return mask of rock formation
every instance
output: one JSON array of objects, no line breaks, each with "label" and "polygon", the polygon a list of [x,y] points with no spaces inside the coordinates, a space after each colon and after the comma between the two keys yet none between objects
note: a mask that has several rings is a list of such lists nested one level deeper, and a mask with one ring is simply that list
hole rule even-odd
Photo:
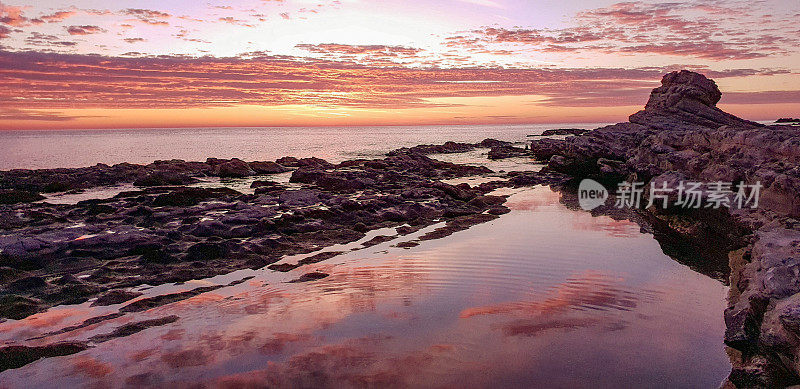
[{"label": "rock formation", "polygon": [[[416,153],[401,153],[378,160],[351,160],[335,165],[318,158],[282,158],[275,162],[250,162],[210,159],[205,162],[164,161],[148,165],[125,164],[73,169],[21,170],[0,172],[0,234],[0,318],[21,319],[56,305],[81,303],[97,295],[100,302],[118,303],[137,297],[123,290],[144,283],[153,285],[202,278],[244,268],[262,268],[286,255],[312,252],[322,247],[359,240],[370,230],[407,224],[412,231],[439,222],[447,222],[436,231],[442,236],[493,219],[508,211],[503,197],[486,196],[492,186],[449,185],[441,180],[492,173],[488,168],[441,162]],[[120,193],[112,198],[87,200],[72,204],[47,204],[36,192],[59,182],[78,188],[137,181],[142,189]],[[285,172],[285,166],[296,167],[290,178],[292,188],[267,180],[254,180],[255,194],[244,194],[226,187],[209,188],[183,185],[208,176],[230,177]],[[325,257],[304,258],[298,265],[326,259]]]},{"label": "rock formation", "polygon": [[722,224],[729,237],[730,292],[729,305],[725,312],[726,331],[725,340],[731,351],[733,369],[728,383],[740,387],[773,387],[800,384],[800,222],[796,218],[800,217],[800,130],[789,126],[766,126],[736,117],[717,108],[721,93],[713,81],[698,73],[681,71],[664,75],[661,86],[653,90],[644,110],[631,115],[628,122],[600,128],[586,134],[562,139],[543,139],[533,142],[532,151],[537,158],[548,161],[548,169],[578,177],[590,177],[606,182],[630,181],[668,183],[672,185],[683,179],[704,182],[725,182],[763,185],[758,208],[731,209],[718,212],[650,209],[646,211],[684,234],[697,234],[698,229],[689,226]]}]

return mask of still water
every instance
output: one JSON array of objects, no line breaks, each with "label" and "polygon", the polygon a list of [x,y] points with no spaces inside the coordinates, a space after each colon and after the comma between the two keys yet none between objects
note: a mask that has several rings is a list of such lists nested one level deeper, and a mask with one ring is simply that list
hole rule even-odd
[{"label": "still water", "polygon": [[216,128],[144,129],[120,130],[5,131],[0,132],[0,170],[91,166],[97,163],[115,164],[125,162],[147,164],[155,160],[180,159],[191,161],[205,161],[208,157],[225,158],[239,158],[247,161],[260,160],[273,160],[285,156],[324,158],[332,162],[339,162],[346,159],[379,157],[389,150],[421,144],[440,144],[447,141],[478,142],[486,138],[514,141],[524,140],[526,135],[541,134],[544,130],[554,128],[598,128],[602,123],[567,123],[555,125],[490,125],[420,126],[334,127]]},{"label": "still water", "polygon": [[[393,247],[399,242],[411,240],[434,227],[364,249],[358,244],[330,249],[347,253],[284,273],[267,270],[245,270],[211,279],[145,289],[145,297],[255,276],[245,282],[174,303],[49,338],[45,341],[91,338],[132,321],[178,315],[176,322],[105,342],[79,354],[43,360],[0,374],[0,382],[13,387],[140,386],[239,386],[245,384],[274,386],[329,387],[399,386],[440,387],[716,387],[730,370],[722,339],[725,286],[666,257],[655,240],[632,223],[570,210],[559,202],[559,194],[543,187],[513,191],[508,204],[513,211],[494,221],[408,249]],[[89,308],[88,304],[59,308],[22,320],[0,324],[2,341],[20,340],[78,323],[86,318],[116,311],[119,306]],[[288,283],[312,269],[331,274],[325,279],[306,283]]]}]

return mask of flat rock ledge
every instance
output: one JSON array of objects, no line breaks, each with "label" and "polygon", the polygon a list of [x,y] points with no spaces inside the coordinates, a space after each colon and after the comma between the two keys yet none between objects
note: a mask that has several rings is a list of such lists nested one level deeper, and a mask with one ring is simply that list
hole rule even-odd
[{"label": "flat rock ledge", "polygon": [[[125,164],[72,169],[20,170],[0,172],[0,190],[37,192],[48,189],[80,188],[134,182],[140,189],[121,193],[111,198],[81,201],[76,204],[50,204],[46,202],[0,203],[0,319],[21,319],[57,305],[78,304],[98,296],[95,305],[119,304],[139,296],[126,290],[141,284],[155,285],[204,278],[244,268],[263,268],[288,255],[310,253],[332,245],[359,241],[371,230],[399,226],[409,233],[442,221],[446,226],[437,230],[444,236],[496,218],[507,211],[504,197],[488,195],[497,185],[451,185],[442,181],[459,177],[494,174],[489,168],[441,162],[416,152],[399,152],[378,160],[349,160],[336,165],[320,159],[285,157],[273,162],[250,162],[210,159],[204,162],[164,161],[148,165]],[[191,186],[193,179],[206,176],[248,176],[263,175],[252,184],[255,194],[244,194],[226,187],[215,188]],[[269,175],[292,170],[289,184],[272,180]],[[327,259],[321,256],[311,256],[292,267]],[[316,279],[313,274],[302,281]]]},{"label": "flat rock ledge", "polygon": [[674,185],[681,180],[754,184],[760,182],[763,187],[758,208],[726,209],[720,212],[652,209],[643,211],[680,233],[701,241],[706,238],[701,231],[709,226],[721,227],[728,236],[728,244],[720,246],[719,242],[707,242],[708,250],[722,247],[728,254],[730,292],[729,303],[724,315],[727,329],[725,335],[733,368],[728,380],[722,385],[745,388],[790,386],[800,384],[800,220],[800,128],[788,126],[767,126],[738,118],[717,108],[721,93],[714,82],[701,74],[684,70],[667,74],[658,88],[654,89],[644,110],[631,115],[628,122],[600,128],[582,135],[559,139],[540,139],[532,142],[531,150],[535,157],[548,163],[546,169],[579,178],[591,178],[610,184],[626,181]]}]

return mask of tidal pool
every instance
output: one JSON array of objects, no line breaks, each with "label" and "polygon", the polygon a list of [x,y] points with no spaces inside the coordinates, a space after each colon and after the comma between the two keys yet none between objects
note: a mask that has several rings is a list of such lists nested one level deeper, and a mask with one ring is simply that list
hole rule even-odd
[{"label": "tidal pool", "polygon": [[[567,209],[559,200],[561,195],[543,186],[510,191],[508,205],[512,211],[498,219],[437,240],[420,241],[416,248],[395,247],[398,242],[412,241],[435,226],[370,247],[355,244],[330,249],[346,253],[284,273],[266,269],[237,271],[231,274],[182,284],[140,288],[146,297],[249,278],[242,283],[213,290],[191,298],[40,339],[26,340],[105,314],[116,312],[121,306],[91,307],[87,304],[58,307],[22,320],[0,323],[0,342],[35,345],[65,340],[85,340],[128,323],[174,315],[179,320],[99,343],[78,354],[44,359],[0,374],[0,387],[193,386],[227,387],[248,384],[272,386],[315,387],[415,386],[424,387],[716,387],[731,369],[722,341],[724,330],[722,315],[727,288],[718,281],[698,273],[664,255],[657,242],[634,223]],[[330,276],[312,282],[288,282],[314,270]],[[393,228],[371,233],[363,242],[377,235],[394,235]]]}]

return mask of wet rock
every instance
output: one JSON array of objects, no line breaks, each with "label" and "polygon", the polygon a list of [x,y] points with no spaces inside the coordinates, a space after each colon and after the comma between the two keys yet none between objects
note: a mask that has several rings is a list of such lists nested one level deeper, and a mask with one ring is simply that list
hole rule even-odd
[{"label": "wet rock", "polygon": [[249,163],[250,168],[257,174],[274,174],[286,172],[291,170],[275,162],[265,161],[256,161]]},{"label": "wet rock", "polygon": [[45,197],[37,193],[27,191],[10,189],[0,189],[0,204],[7,204],[28,203],[37,201],[45,199]]},{"label": "wet rock", "polygon": [[129,336],[142,331],[148,328],[165,325],[176,322],[179,318],[179,316],[171,315],[169,316],[153,319],[144,320],[126,324],[116,328],[110,333],[96,335],[89,338],[90,342],[101,343],[117,338]]},{"label": "wet rock", "polygon": [[294,207],[301,206],[310,206],[319,203],[323,197],[321,191],[310,189],[302,189],[298,190],[288,190],[279,194],[279,202],[285,205]]},{"label": "wet rock", "polygon": [[249,164],[241,160],[234,158],[229,161],[218,164],[214,167],[214,175],[223,178],[241,178],[254,175],[255,171],[251,168]]},{"label": "wet rock", "polygon": [[230,227],[219,221],[213,220],[208,220],[196,223],[195,227],[191,229],[188,233],[195,236],[204,237],[218,236],[221,237],[227,236],[230,230]]},{"label": "wet rock", "polygon": [[284,186],[275,182],[271,181],[260,180],[256,180],[251,184],[251,188],[255,189],[255,194],[262,194],[279,191],[286,188]]},{"label": "wet rock", "polygon": [[20,278],[26,274],[26,272],[13,268],[5,266],[0,266],[0,285],[4,285],[9,283],[13,280]]},{"label": "wet rock", "polygon": [[582,135],[590,131],[586,129],[568,128],[561,129],[553,129],[545,130],[540,136],[554,136],[575,135]]},{"label": "wet rock", "polygon": [[296,268],[300,266],[301,265],[296,264],[292,264],[285,263],[281,264],[273,264],[268,266],[267,268],[276,271],[283,272],[287,272]]},{"label": "wet rock", "polygon": [[0,295],[0,317],[15,319],[21,319],[44,310],[45,308],[44,304],[39,300],[13,294],[7,294],[3,295]]},{"label": "wet rock", "polygon": [[506,146],[498,146],[492,147],[488,153],[488,158],[494,160],[523,156],[528,154],[528,150],[521,148],[508,145]]},{"label": "wet rock", "polygon": [[304,274],[302,276],[296,279],[289,281],[291,283],[295,283],[308,282],[318,280],[325,278],[329,276],[330,275],[325,273],[319,272],[312,272]]},{"label": "wet rock", "polygon": [[74,354],[89,348],[85,343],[79,342],[60,342],[43,346],[30,346],[16,345],[0,347],[0,371],[18,368],[40,359]]},{"label": "wet rock", "polygon": [[5,289],[14,292],[25,292],[30,291],[36,289],[40,289],[45,288],[49,285],[42,277],[34,276],[29,276],[17,280],[12,282],[5,286]]},{"label": "wet rock", "polygon": [[144,187],[162,186],[179,185],[187,185],[198,181],[198,180],[185,174],[173,172],[159,171],[151,172],[137,179],[133,183],[132,185]]},{"label": "wet rock", "polygon": [[319,253],[302,259],[297,263],[301,265],[316,263],[323,261],[345,253],[341,251],[331,251],[329,252],[325,252]]},{"label": "wet rock", "polygon": [[157,196],[153,201],[153,206],[186,206],[195,205],[203,201],[211,199],[228,199],[241,195],[241,193],[229,188],[180,188],[171,192]]},{"label": "wet rock", "polygon": [[780,321],[784,328],[788,331],[795,336],[800,337],[800,305],[790,305],[782,310],[779,316]]},{"label": "wet rock", "polygon": [[187,251],[187,261],[207,261],[225,257],[229,252],[228,248],[224,244],[212,242],[204,242],[191,245]]},{"label": "wet rock", "polygon": [[141,261],[147,263],[165,264],[174,262],[178,260],[174,256],[167,252],[166,248],[161,243],[151,242],[140,244],[128,250],[127,255],[136,255],[140,256]]},{"label": "wet rock", "polygon": [[507,142],[489,138],[487,138],[482,141],[476,145],[477,147],[486,148],[491,148],[498,147],[509,146],[512,144],[509,142]]},{"label": "wet rock", "polygon": [[476,147],[471,144],[448,141],[441,145],[420,145],[409,148],[403,148],[391,151],[387,155],[392,156],[404,154],[418,154],[422,155],[435,154],[439,154],[460,153],[472,150]]},{"label": "wet rock", "polygon": [[124,290],[112,290],[98,297],[96,301],[91,304],[91,306],[105,306],[119,304],[133,299],[142,295],[144,293]]},{"label": "wet rock", "polygon": [[188,291],[162,295],[141,299],[131,303],[121,308],[120,311],[125,313],[132,312],[139,312],[183,300],[223,287],[223,285],[212,286],[196,288]]},{"label": "wet rock", "polygon": [[363,247],[371,247],[385,242],[390,241],[396,238],[396,236],[378,235],[362,244]]},{"label": "wet rock", "polygon": [[282,165],[282,166],[293,167],[299,167],[300,165],[299,159],[294,157],[290,157],[286,156],[288,157],[283,157],[276,160],[276,163]]},{"label": "wet rock", "polygon": [[800,118],[780,118],[776,120],[775,123],[800,123]]},{"label": "wet rock", "polygon": [[510,212],[510,208],[503,206],[494,206],[490,208],[489,207],[488,213],[492,215],[502,215]]}]

